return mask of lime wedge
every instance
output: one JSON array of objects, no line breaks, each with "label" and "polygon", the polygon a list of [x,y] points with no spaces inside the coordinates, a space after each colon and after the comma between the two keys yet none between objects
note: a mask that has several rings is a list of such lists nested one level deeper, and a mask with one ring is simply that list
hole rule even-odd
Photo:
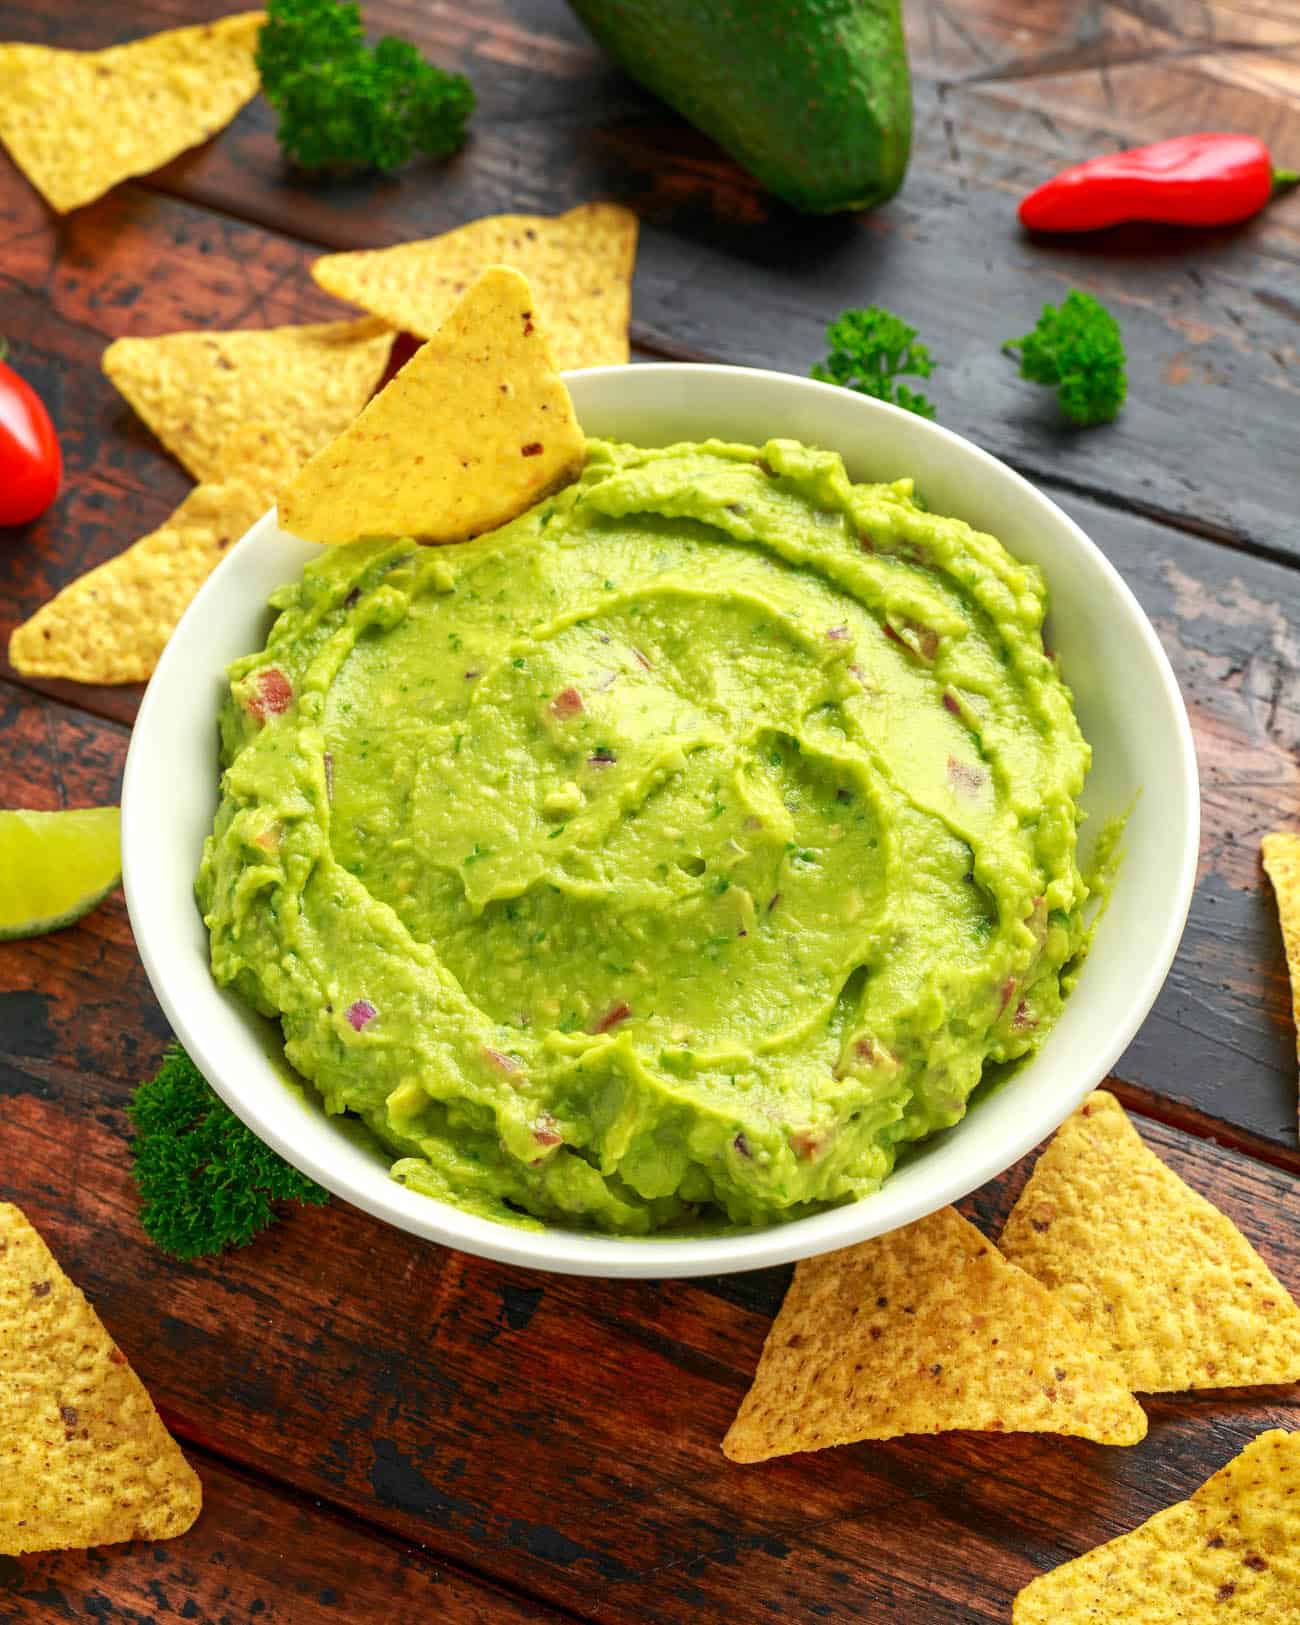
[{"label": "lime wedge", "polygon": [[120,881],[119,809],[115,806],[52,812],[0,810],[0,941],[39,935],[74,923],[96,906]]}]

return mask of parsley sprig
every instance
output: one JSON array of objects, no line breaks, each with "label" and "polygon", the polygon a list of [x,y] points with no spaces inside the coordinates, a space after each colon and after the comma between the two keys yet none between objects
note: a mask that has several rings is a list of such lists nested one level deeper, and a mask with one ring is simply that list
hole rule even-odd
[{"label": "parsley sprig", "polygon": [[813,365],[811,377],[833,383],[896,405],[929,419],[935,418],[935,408],[926,396],[896,381],[903,374],[928,379],[934,367],[927,345],[917,342],[917,331],[894,313],[875,305],[846,311],[828,326],[826,335],[829,352],[824,363]]},{"label": "parsley sprig", "polygon": [[1022,377],[1056,389],[1059,408],[1073,422],[1085,428],[1114,421],[1127,395],[1126,356],[1121,330],[1114,316],[1094,297],[1076,289],[1069,292],[1059,308],[1046,304],[1035,328],[1022,338],[1007,340],[1002,349],[1019,358]]},{"label": "parsley sprig", "polygon": [[260,31],[256,59],[263,91],[279,115],[277,136],[283,150],[304,169],[373,168],[388,171],[403,165],[417,152],[440,158],[457,150],[465,140],[465,126],[475,104],[474,92],[465,76],[446,72],[424,59],[412,43],[386,36],[372,48],[366,44],[358,5],[337,0],[268,0],[267,21]]},{"label": "parsley sprig", "polygon": [[172,1046],[156,1076],[138,1087],[128,1111],[133,1125],[133,1172],[142,1197],[141,1223],[153,1241],[165,1251],[184,1260],[215,1254],[230,1246],[244,1246],[274,1222],[276,1201],[324,1204],[329,1195],[262,1142],[220,1101],[182,1047]]}]

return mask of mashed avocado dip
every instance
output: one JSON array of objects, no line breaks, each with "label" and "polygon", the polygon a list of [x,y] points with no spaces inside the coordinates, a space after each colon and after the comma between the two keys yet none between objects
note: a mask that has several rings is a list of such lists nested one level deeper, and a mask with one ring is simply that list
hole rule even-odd
[{"label": "mashed avocado dip", "polygon": [[873,1191],[903,1145],[957,1121],[985,1071],[1033,1051],[1057,1017],[1088,938],[1075,840],[1090,752],[1042,638],[1044,581],[991,537],[916,505],[909,484],[851,485],[838,456],[781,440],[760,449],[713,442],[651,451],[593,441],[581,480],[490,535],[445,549],[389,539],[329,550],[271,600],[278,613],[265,650],[235,663],[222,716],[223,796],[197,881],[216,978],[283,1023],[286,1056],[334,1113],[357,1113],[392,1154],[397,1180],[477,1213],[642,1234],[680,1225],[770,1223]]}]

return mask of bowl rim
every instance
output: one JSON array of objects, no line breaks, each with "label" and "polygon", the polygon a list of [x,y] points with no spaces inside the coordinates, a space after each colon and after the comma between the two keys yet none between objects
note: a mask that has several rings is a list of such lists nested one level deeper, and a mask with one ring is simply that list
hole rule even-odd
[{"label": "bowl rim", "polygon": [[[181,617],[142,699],[129,744],[122,784],[123,881],[128,913],[146,975],[177,1037],[221,1098],[252,1130],[290,1163],[338,1197],[407,1233],[496,1261],[554,1272],[614,1277],[676,1278],[761,1268],[844,1247],[915,1221],[981,1188],[1047,1137],[1114,1066],[1153,1006],[1176,955],[1191,903],[1199,856],[1199,777],[1190,723],[1173,669],[1144,610],[1123,578],[1083,529],[1044,492],[983,448],[939,424],[833,385],[772,370],[715,364],[662,362],[584,369],[564,374],[567,380],[624,374],[725,375],[747,383],[761,379],[784,389],[832,394],[844,410],[892,414],[909,420],[909,430],[978,461],[1044,509],[1046,518],[1082,550],[1126,612],[1127,630],[1141,640],[1176,726],[1182,778],[1177,790],[1185,815],[1177,873],[1158,947],[1134,976],[1125,1017],[1114,1029],[1074,1090],[1040,1090],[1014,1133],[959,1166],[883,1223],[872,1222],[873,1196],[797,1220],[755,1229],[701,1237],[625,1238],[548,1226],[535,1230],[489,1220],[390,1182],[373,1190],[363,1189],[328,1160],[292,1142],[259,1108],[256,1092],[233,1088],[218,1052],[217,1037],[176,998],[166,954],[164,925],[136,872],[145,873],[151,839],[142,782],[155,717],[184,640],[179,635],[224,589],[242,554],[279,526],[273,507],[228,552]],[[418,1209],[400,1200],[414,1196]],[[226,1002],[236,995],[217,989]]]}]

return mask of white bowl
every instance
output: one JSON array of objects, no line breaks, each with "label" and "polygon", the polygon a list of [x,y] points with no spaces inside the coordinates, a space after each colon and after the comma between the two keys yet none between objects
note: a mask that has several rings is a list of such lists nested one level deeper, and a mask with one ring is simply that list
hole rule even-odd
[{"label": "white bowl", "polygon": [[412,1234],[497,1260],[565,1272],[614,1276],[682,1276],[757,1268],[841,1247],[919,1219],[987,1182],[1054,1130],[1117,1061],[1151,1007],[1172,962],[1191,899],[1198,848],[1199,808],[1195,749],[1176,681],[1150,624],[1126,585],[1090,540],[1058,507],[999,461],[946,429],[844,389],[777,373],[729,367],[664,364],[590,370],[568,377],[579,419],[589,433],[650,445],[718,436],[750,443],[789,436],[837,449],[857,480],[914,476],[929,505],[996,534],[1016,556],[1042,566],[1051,589],[1051,634],[1095,760],[1083,800],[1095,820],[1130,809],[1125,857],[1080,982],[1040,1052],[1000,1090],[977,1102],[960,1124],[924,1143],[877,1193],[857,1203],[762,1231],[701,1239],[623,1240],[554,1227],[534,1232],[475,1217],[389,1180],[386,1159],[325,1115],[310,1093],[287,1088],[273,1060],[276,1031],[209,975],[208,941],[191,888],[217,802],[217,711],[227,662],[264,645],[271,589],[295,577],[319,549],[278,529],[274,511],[256,524],[203,586],[164,651],[139,713],[124,774],[122,836],[126,898],[147,973],[174,1030],[216,1090],[259,1136],[336,1195]]}]

